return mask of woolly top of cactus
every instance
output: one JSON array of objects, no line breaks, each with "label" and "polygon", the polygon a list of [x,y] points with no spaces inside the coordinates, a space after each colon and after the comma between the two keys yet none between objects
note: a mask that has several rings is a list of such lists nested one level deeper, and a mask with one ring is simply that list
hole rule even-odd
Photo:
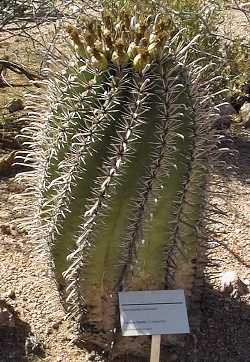
[{"label": "woolly top of cactus", "polygon": [[76,47],[77,53],[92,67],[102,70],[106,69],[108,65],[113,64],[118,67],[123,67],[131,64],[136,71],[140,72],[144,69],[146,65],[151,63],[152,61],[160,59],[169,33],[166,29],[172,29],[171,21],[165,14],[160,14],[153,16],[146,12],[137,16],[132,16],[130,11],[121,11],[118,17],[114,16],[108,10],[104,10],[100,19],[81,17],[79,29],[71,25],[67,27],[68,32]]}]

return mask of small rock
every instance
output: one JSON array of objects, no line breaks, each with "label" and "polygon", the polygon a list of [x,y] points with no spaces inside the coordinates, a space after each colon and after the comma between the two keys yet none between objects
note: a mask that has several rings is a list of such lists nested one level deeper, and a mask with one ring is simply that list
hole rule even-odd
[{"label": "small rock", "polygon": [[10,232],[12,236],[16,236],[18,233],[16,227],[14,225],[10,225]]},{"label": "small rock", "polygon": [[19,193],[23,192],[25,188],[24,185],[15,181],[11,180],[11,182],[9,182],[7,187],[7,191],[11,193]]},{"label": "small rock", "polygon": [[245,102],[249,102],[250,100],[250,95],[246,93],[244,89],[242,89],[243,95],[235,94],[230,97],[230,103],[238,114],[240,111],[240,109]]},{"label": "small rock", "polygon": [[1,296],[2,300],[3,298],[4,300],[9,298],[10,299],[14,300],[16,297],[15,292],[14,290],[10,290],[8,291]]},{"label": "small rock", "polygon": [[15,291],[13,290],[9,290],[7,294],[9,298],[14,300],[16,297]]},{"label": "small rock", "polygon": [[17,235],[17,231],[15,226],[11,224],[5,223],[0,226],[0,228],[2,232],[3,233],[7,235],[17,236],[15,235]]},{"label": "small rock", "polygon": [[14,151],[9,154],[0,158],[0,174],[4,175],[5,176],[13,172],[13,167],[14,165],[16,152]]},{"label": "small rock", "polygon": [[225,272],[221,273],[221,277],[220,279],[221,283],[221,287],[222,291],[225,291],[225,289],[229,288],[232,284],[236,282],[238,278],[237,273],[233,271],[227,271],[229,272]]},{"label": "small rock", "polygon": [[219,116],[214,125],[215,129],[220,130],[227,130],[230,128],[232,121],[232,119],[236,112],[232,105],[228,103],[226,103],[219,107]]},{"label": "small rock", "polygon": [[53,329],[50,327],[49,326],[46,330],[46,335],[51,335],[53,333]]},{"label": "small rock", "polygon": [[246,286],[250,286],[250,280],[248,279],[244,279],[242,280],[243,282]]},{"label": "small rock", "polygon": [[58,321],[53,321],[51,324],[51,328],[56,329],[57,330],[62,322],[61,320],[56,320]]},{"label": "small rock", "polygon": [[3,327],[11,328],[15,327],[15,320],[14,311],[4,300],[0,300],[0,328]]},{"label": "small rock", "polygon": [[10,229],[10,225],[6,223],[7,224],[2,224],[0,227],[1,230],[3,234],[9,235],[11,234]]},{"label": "small rock", "polygon": [[26,354],[34,354],[40,356],[38,355],[42,355],[43,350],[43,346],[41,342],[39,342],[36,336],[32,334],[30,334],[26,339],[25,344],[25,348]]},{"label": "small rock", "polygon": [[75,336],[72,334],[64,334],[63,336],[63,340],[66,341],[70,341],[71,342],[75,340]]},{"label": "small rock", "polygon": [[241,120],[242,122],[240,123],[246,127],[250,127],[250,103],[246,102],[242,105],[242,106],[239,113],[240,115]]},{"label": "small rock", "polygon": [[242,280],[239,277],[235,271],[227,271],[229,272],[225,272],[221,273],[220,282],[221,280],[221,291],[230,296],[231,297],[238,297],[247,294],[249,291],[248,285]]},{"label": "small rock", "polygon": [[7,107],[10,113],[13,113],[24,109],[24,104],[22,100],[20,99],[13,99],[8,106],[9,107]]}]

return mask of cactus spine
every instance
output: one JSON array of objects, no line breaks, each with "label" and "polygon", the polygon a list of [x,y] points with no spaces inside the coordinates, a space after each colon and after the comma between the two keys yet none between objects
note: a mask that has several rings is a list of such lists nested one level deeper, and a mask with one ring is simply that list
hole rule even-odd
[{"label": "cactus spine", "polygon": [[189,49],[199,37],[187,43],[161,13],[154,17],[146,13],[136,17],[128,11],[121,12],[117,20],[106,10],[99,21],[82,19],[81,31],[70,25],[68,32],[75,46],[75,63],[53,81],[51,88],[51,110],[43,123],[26,130],[28,138],[35,128],[39,128],[31,145],[35,169],[33,173],[37,179],[35,214],[30,228],[32,237],[47,248],[58,281],[63,289],[63,298],[70,315],[79,322],[86,338],[108,351],[114,349],[114,341],[119,341],[119,329],[117,323],[117,292],[123,290],[182,288],[190,295],[194,278],[194,266],[200,238],[198,230],[205,199],[205,188],[209,165],[209,154],[212,142],[210,131],[211,127],[209,82],[202,82],[200,78],[205,78],[207,66],[202,67],[188,55]]}]

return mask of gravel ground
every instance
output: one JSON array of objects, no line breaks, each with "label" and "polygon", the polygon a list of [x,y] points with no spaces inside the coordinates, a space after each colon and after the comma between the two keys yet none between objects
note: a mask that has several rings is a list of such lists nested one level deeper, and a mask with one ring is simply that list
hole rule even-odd
[{"label": "gravel ground", "polygon": [[[191,347],[191,353],[188,349],[184,354],[180,352],[179,361],[234,362],[250,362],[250,337],[249,333],[250,311],[250,233],[250,132],[232,135],[232,148],[237,151],[238,155],[232,164],[238,168],[235,172],[227,174],[218,174],[213,176],[211,181],[209,202],[220,209],[225,214],[217,215],[209,214],[215,220],[209,227],[211,248],[208,257],[208,265],[204,268],[205,280],[205,285],[202,296],[201,307],[202,312],[200,330],[197,334]],[[227,287],[227,279],[231,281]]]},{"label": "gravel ground", "polygon": [[[13,199],[13,195],[20,193],[23,188],[12,178],[0,180],[0,200],[1,204],[0,219],[0,281],[0,295],[9,305],[13,306],[18,315],[16,319],[16,326],[13,331],[11,328],[4,330],[0,336],[0,361],[3,362],[11,361],[15,362],[40,360],[41,358],[45,361],[86,361],[86,352],[69,345],[72,338],[69,322],[65,320],[65,314],[59,302],[58,296],[55,290],[55,285],[48,274],[45,260],[38,256],[35,245],[27,239],[26,235],[17,230],[10,222],[15,218],[16,212],[14,208],[17,202]],[[24,358],[28,354],[32,354],[31,358]],[[7,337],[12,335],[12,339]]]}]

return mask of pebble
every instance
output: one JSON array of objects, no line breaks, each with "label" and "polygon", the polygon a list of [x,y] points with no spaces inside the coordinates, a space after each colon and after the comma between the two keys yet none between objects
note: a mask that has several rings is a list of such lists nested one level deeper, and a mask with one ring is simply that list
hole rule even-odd
[{"label": "pebble", "polygon": [[246,102],[242,105],[242,106],[239,113],[240,115],[240,117],[242,121],[241,125],[242,124],[246,127],[250,127],[250,103]]},{"label": "pebble", "polygon": [[14,300],[16,297],[15,291],[13,290],[9,290],[5,293],[4,294],[4,298],[8,298]]},{"label": "pebble", "polygon": [[63,321],[60,320],[52,322],[51,327],[51,328],[56,329],[58,329],[60,325],[62,322]]},{"label": "pebble", "polygon": [[221,285],[221,291],[224,292],[232,297],[236,297],[244,295],[248,293],[249,291],[248,285],[243,281],[246,279],[240,279],[236,271],[227,271],[229,272],[225,272],[221,273],[220,279]]},{"label": "pebble", "polygon": [[5,327],[11,328],[15,327],[15,318],[13,312],[6,302],[4,300],[0,300],[0,327],[2,327],[7,328]]},{"label": "pebble", "polygon": [[24,109],[24,104],[22,100],[18,98],[19,99],[13,99],[9,104],[7,107],[10,113],[13,113]]}]

